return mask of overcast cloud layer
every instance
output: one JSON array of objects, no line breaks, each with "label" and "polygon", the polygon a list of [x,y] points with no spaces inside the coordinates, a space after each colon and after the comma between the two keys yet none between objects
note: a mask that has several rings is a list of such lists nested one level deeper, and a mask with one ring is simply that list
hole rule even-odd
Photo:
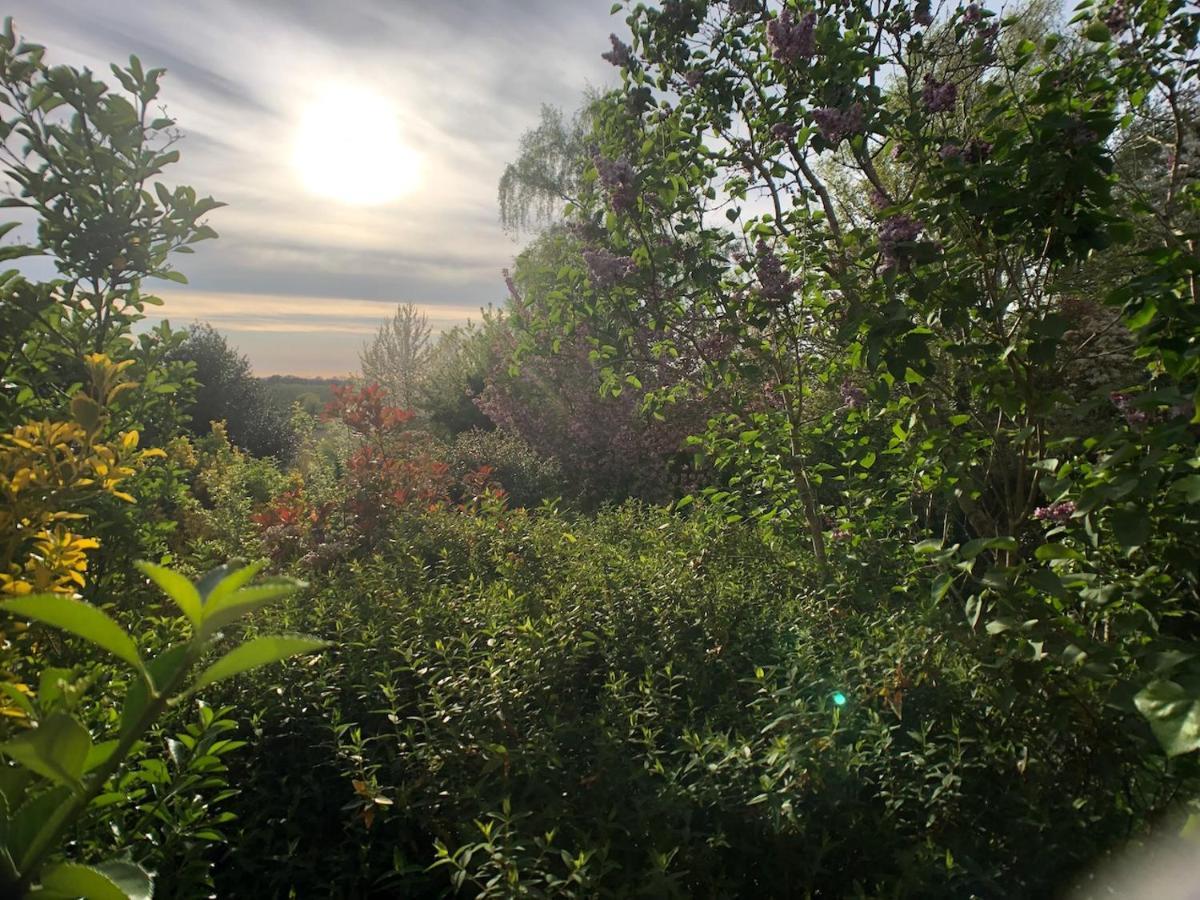
[{"label": "overcast cloud layer", "polygon": [[[168,172],[168,182],[186,183],[229,204],[209,219],[221,236],[178,264],[191,281],[188,289],[163,290],[165,314],[178,326],[199,318],[213,323],[246,353],[261,373],[342,374],[357,368],[357,347],[401,301],[426,307],[436,328],[460,322],[505,295],[499,273],[518,249],[497,223],[496,184],[523,131],[535,125],[542,102],[573,110],[586,88],[612,84],[615,72],[600,57],[619,22],[609,18],[607,0],[337,0],[199,0],[190,4],[157,0],[19,0],[8,6],[23,37],[47,46],[49,62],[91,67],[101,73],[135,52],[146,65],[168,68],[161,97],[187,136],[180,147],[184,159]],[[420,186],[388,206],[351,207],[306,193],[291,164],[295,134],[303,111],[333,83],[364,86],[394,102],[404,139],[422,158]]]}]

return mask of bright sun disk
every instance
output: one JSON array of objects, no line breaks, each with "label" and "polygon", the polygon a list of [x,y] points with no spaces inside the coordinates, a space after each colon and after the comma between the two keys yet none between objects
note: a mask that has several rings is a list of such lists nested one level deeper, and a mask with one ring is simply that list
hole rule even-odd
[{"label": "bright sun disk", "polygon": [[392,201],[414,189],[419,179],[420,157],[403,141],[395,106],[384,97],[368,89],[344,86],[329,90],[305,108],[296,136],[293,164],[304,186],[310,193],[352,205],[378,205]]}]

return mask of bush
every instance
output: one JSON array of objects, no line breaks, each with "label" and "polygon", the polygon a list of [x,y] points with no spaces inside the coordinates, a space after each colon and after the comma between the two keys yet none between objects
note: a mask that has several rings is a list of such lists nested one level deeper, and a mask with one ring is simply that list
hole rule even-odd
[{"label": "bush", "polygon": [[199,384],[191,412],[190,430],[196,436],[208,435],[213,422],[225,422],[227,435],[233,444],[258,457],[272,456],[282,460],[289,459],[295,448],[296,437],[290,427],[288,412],[274,402],[264,385],[252,375],[248,359],[230,346],[225,338],[210,325],[198,322],[189,329],[187,338],[175,353],[175,358],[192,363],[194,367],[194,377]]},{"label": "bush", "polygon": [[506,493],[510,507],[533,507],[568,494],[568,487],[558,462],[537,455],[532,448],[519,437],[499,431],[471,430],[458,435],[448,449],[447,457],[452,475],[459,480],[486,467],[494,481],[500,485]]}]

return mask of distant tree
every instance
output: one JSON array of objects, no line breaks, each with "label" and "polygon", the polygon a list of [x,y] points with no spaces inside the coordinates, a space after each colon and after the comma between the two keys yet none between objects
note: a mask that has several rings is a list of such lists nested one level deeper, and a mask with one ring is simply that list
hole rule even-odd
[{"label": "distant tree", "polygon": [[409,303],[398,306],[394,317],[382,325],[371,342],[365,344],[360,352],[360,366],[365,382],[377,384],[385,390],[393,402],[407,409],[415,408],[418,397],[418,388],[429,359],[432,344],[431,331],[427,316]]},{"label": "distant tree", "polygon": [[420,388],[418,406],[434,430],[449,438],[473,430],[492,430],[496,425],[475,403],[485,388],[488,376],[497,358],[497,337],[506,327],[498,317],[485,313],[481,324],[468,323],[443,333],[432,350]]},{"label": "distant tree", "polygon": [[518,159],[507,165],[499,183],[499,202],[501,221],[504,228],[513,233],[534,229],[556,221],[566,205],[575,203],[579,193],[582,177],[588,166],[588,137],[590,130],[590,117],[586,107],[567,119],[561,110],[553,106],[542,105],[540,125],[522,134]]},{"label": "distant tree", "polygon": [[253,374],[248,359],[231,346],[223,336],[207,323],[196,323],[189,328],[187,338],[175,353],[176,358],[194,365],[193,376],[199,385],[191,412],[190,430],[197,435],[208,434],[214,421],[224,421],[230,441],[255,456],[289,457],[294,449],[294,438],[287,411],[272,400],[264,385]]}]

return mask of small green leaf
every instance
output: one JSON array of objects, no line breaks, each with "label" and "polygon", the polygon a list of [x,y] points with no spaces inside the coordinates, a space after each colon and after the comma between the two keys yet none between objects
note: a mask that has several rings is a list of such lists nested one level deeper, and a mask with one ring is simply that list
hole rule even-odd
[{"label": "small green leaf", "polygon": [[1111,40],[1111,32],[1105,23],[1099,20],[1095,20],[1088,25],[1084,32],[1085,37],[1094,42],[1099,43],[1105,43]]},{"label": "small green leaf", "polygon": [[21,597],[3,602],[0,607],[15,614],[42,622],[72,633],[108,651],[140,671],[144,669],[135,645],[130,637],[113,619],[100,609],[82,601],[61,594],[41,594]]},{"label": "small green leaf", "polygon": [[87,730],[71,716],[64,713],[56,713],[33,729],[23,732],[0,746],[0,752],[40,775],[58,784],[77,786],[84,771],[85,762],[92,747],[91,737]]},{"label": "small green leaf", "polygon": [[279,635],[255,638],[231,651],[207,668],[198,678],[192,689],[198,690],[208,685],[261,666],[284,660],[292,656],[323,649],[328,642],[302,636]]},{"label": "small green leaf", "polygon": [[194,626],[199,627],[202,619],[202,600],[196,586],[183,575],[167,568],[139,560],[136,564],[138,569],[155,583],[175,603]]},{"label": "small green leaf", "polygon": [[135,863],[124,861],[110,861],[93,867],[71,862],[60,863],[44,873],[41,878],[42,889],[63,897],[80,898],[87,900],[151,900],[153,884],[151,875]]},{"label": "small green leaf", "polygon": [[1165,680],[1154,680],[1135,696],[1134,701],[1138,710],[1149,723],[1153,733],[1168,756],[1176,756],[1200,749],[1200,696],[1192,695],[1176,682]]}]

